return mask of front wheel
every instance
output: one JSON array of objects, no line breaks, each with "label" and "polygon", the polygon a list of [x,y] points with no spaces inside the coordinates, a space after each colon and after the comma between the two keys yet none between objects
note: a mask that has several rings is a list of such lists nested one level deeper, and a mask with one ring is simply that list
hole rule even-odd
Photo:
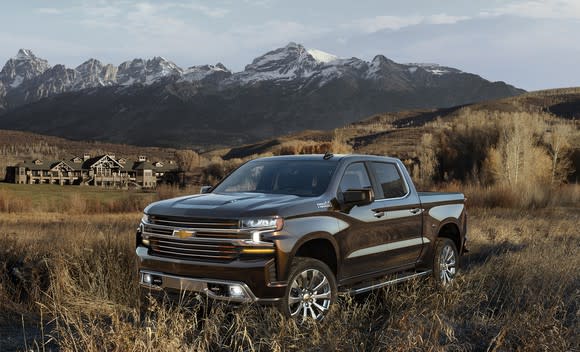
[{"label": "front wheel", "polygon": [[336,300],[337,292],[337,288],[336,279],[333,273],[326,264],[316,259],[309,258],[295,257],[291,268],[288,283],[280,308],[287,317],[295,318],[300,322],[304,322],[308,319],[313,319],[319,321],[325,317]]},{"label": "front wheel", "polygon": [[457,274],[459,266],[459,257],[457,248],[454,242],[448,238],[438,238],[435,247],[435,252],[433,260],[433,275],[438,284],[442,286],[448,286]]}]

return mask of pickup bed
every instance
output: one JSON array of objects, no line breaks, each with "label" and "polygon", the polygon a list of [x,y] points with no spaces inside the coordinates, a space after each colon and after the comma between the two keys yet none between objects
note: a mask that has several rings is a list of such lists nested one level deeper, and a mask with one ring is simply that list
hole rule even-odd
[{"label": "pickup bed", "polygon": [[340,293],[356,294],[417,277],[431,275],[442,285],[447,285],[457,274],[460,255],[466,251],[466,220],[465,199],[462,193],[418,193],[402,162],[395,158],[361,155],[326,155],[281,156],[257,159],[245,163],[212,188],[204,188],[204,193],[156,202],[146,208],[136,236],[136,251],[139,261],[139,279],[143,294],[171,294],[187,292],[206,295],[213,299],[278,305],[285,315],[302,319],[323,319]]}]

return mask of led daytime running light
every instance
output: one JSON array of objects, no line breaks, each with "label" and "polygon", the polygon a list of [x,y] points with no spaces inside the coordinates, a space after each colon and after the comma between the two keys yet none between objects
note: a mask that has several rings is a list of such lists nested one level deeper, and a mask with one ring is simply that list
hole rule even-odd
[{"label": "led daytime running light", "polygon": [[259,229],[269,229],[282,230],[284,222],[282,218],[251,218],[242,220],[242,228]]}]

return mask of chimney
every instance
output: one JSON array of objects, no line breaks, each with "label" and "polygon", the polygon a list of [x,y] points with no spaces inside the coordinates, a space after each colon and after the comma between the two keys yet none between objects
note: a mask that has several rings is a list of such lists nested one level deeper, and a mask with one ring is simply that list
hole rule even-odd
[{"label": "chimney", "polygon": [[142,155],[141,154],[138,158],[139,163],[140,162],[143,162],[147,160],[146,156]]},{"label": "chimney", "polygon": [[91,155],[87,153],[85,153],[83,157],[84,162],[85,161],[91,158]]}]

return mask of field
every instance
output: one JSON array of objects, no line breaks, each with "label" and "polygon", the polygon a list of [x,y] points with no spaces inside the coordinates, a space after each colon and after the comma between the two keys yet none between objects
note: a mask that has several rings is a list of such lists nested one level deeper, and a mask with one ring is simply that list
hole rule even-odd
[{"label": "field", "polygon": [[357,297],[344,297],[322,325],[297,326],[293,321],[284,319],[275,309],[252,306],[228,307],[218,303],[209,305],[199,300],[173,306],[152,306],[145,316],[139,312],[134,233],[144,207],[151,201],[199,191],[195,186],[185,190],[163,185],[154,192],[105,190],[88,187],[45,185],[0,185],[0,351],[24,350],[45,351],[190,351],[213,350],[238,351],[512,351],[580,351],[580,231],[580,184],[580,125],[578,121],[579,88],[527,93],[518,97],[447,109],[380,114],[333,131],[307,131],[251,145],[202,153],[164,149],[77,142],[19,132],[0,131],[0,168],[24,159],[69,157],[88,151],[93,154],[112,152],[122,155],[145,154],[155,159],[175,159],[194,182],[211,185],[245,160],[263,155],[333,152],[400,156],[422,189],[464,192],[468,198],[470,251],[463,259],[463,272],[450,288],[440,289],[429,280],[417,280]]},{"label": "field", "polygon": [[[78,187],[62,188],[42,185],[24,188],[0,185],[0,204],[23,202],[25,206],[0,211],[0,350],[121,351],[229,350],[238,351],[333,350],[354,351],[424,351],[574,351],[580,349],[580,257],[577,252],[580,247],[580,205],[576,186],[574,202],[540,209],[517,209],[473,207],[469,209],[469,229],[470,253],[463,258],[463,273],[450,288],[439,289],[428,280],[419,280],[388,288],[360,297],[343,297],[340,305],[322,325],[299,326],[285,319],[273,309],[248,306],[229,308],[219,304],[155,307],[144,317],[139,316],[134,247],[134,232],[141,215],[139,207],[151,200],[176,195],[179,191],[169,189],[153,194],[94,191]],[[72,200],[84,210],[74,212],[70,206],[50,206]],[[101,204],[93,209],[89,204]]]}]

